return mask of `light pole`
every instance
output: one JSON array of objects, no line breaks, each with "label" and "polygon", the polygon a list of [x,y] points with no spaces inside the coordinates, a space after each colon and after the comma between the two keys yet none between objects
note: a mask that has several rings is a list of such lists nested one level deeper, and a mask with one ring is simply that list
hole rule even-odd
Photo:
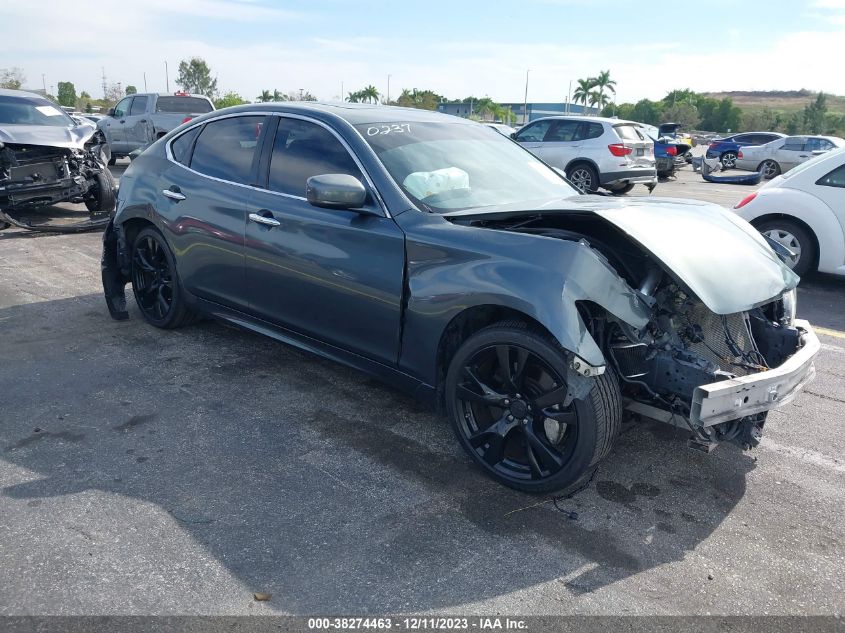
[{"label": "light pole", "polygon": [[387,103],[389,106],[390,102],[390,84],[391,76],[389,73],[387,76]]},{"label": "light pole", "polygon": [[299,89],[299,100],[302,101],[302,100],[304,89],[300,88]]},{"label": "light pole", "polygon": [[170,93],[169,92],[169,77],[168,62],[165,60],[164,62],[166,74],[166,92]]},{"label": "light pole", "polygon": [[42,73],[42,82],[45,95],[46,98],[47,93],[46,82],[45,75],[46,74]]},{"label": "light pole", "polygon": [[523,122],[524,126],[527,122],[527,105],[528,83],[530,69],[526,69],[526,74],[525,88],[524,99]]}]

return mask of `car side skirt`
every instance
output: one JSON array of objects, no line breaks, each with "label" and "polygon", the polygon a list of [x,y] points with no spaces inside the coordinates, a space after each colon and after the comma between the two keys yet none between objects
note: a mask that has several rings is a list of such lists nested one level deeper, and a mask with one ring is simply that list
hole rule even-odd
[{"label": "car side skirt", "polygon": [[373,376],[390,386],[409,394],[424,403],[433,407],[435,403],[435,388],[395,368],[329,344],[225,306],[201,298],[190,296],[190,302],[197,311],[240,327],[269,337],[297,348],[361,371]]}]

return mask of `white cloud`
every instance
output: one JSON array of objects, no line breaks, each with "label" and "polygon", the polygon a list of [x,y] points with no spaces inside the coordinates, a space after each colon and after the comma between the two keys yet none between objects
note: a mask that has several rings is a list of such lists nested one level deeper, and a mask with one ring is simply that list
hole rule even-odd
[{"label": "white cloud", "polygon": [[[548,42],[511,43],[472,36],[460,41],[413,40],[361,33],[345,39],[328,38],[321,34],[319,16],[289,12],[255,0],[228,2],[221,0],[152,0],[115,6],[78,0],[73,11],[85,16],[83,26],[68,34],[66,5],[58,0],[44,0],[36,18],[27,3],[0,3],[0,23],[20,25],[5,32],[1,52],[4,66],[23,66],[31,86],[41,86],[40,73],[47,73],[47,86],[66,79],[94,95],[101,94],[101,69],[104,65],[109,80],[143,88],[143,72],[147,74],[148,90],[165,90],[164,59],[170,62],[170,89],[175,90],[176,65],[189,56],[205,57],[217,77],[220,90],[234,90],[251,100],[264,89],[295,90],[305,88],[324,100],[340,96],[342,81],[346,92],[371,83],[385,93],[389,73],[393,97],[404,88],[428,88],[452,98],[486,94],[500,101],[522,101],[526,68],[530,68],[529,101],[561,101],[566,98],[569,82],[608,68],[616,81],[619,101],[635,101],[644,97],[659,98],[671,89],[688,87],[699,91],[807,88],[845,94],[845,75],[831,70],[845,55],[845,29],[800,32],[748,48],[740,34],[728,50],[684,42],[679,37],[659,42],[649,36],[636,43],[609,44],[600,39],[590,46]],[[212,41],[192,30],[190,16],[212,18],[220,23],[296,25],[296,38],[240,42],[230,38]],[[166,38],[163,27],[174,23],[185,29],[178,38]],[[815,8],[834,9],[845,5],[845,0],[820,0]]]}]

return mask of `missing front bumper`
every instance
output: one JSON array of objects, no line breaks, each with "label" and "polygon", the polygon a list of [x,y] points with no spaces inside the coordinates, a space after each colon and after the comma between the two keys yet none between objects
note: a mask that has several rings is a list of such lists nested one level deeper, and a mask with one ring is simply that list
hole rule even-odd
[{"label": "missing front bumper", "polygon": [[801,333],[802,347],[781,365],[763,372],[697,387],[693,392],[690,420],[694,426],[705,427],[758,414],[789,403],[815,376],[814,359],[820,349],[820,343],[809,323],[804,320],[796,320],[794,325]]}]

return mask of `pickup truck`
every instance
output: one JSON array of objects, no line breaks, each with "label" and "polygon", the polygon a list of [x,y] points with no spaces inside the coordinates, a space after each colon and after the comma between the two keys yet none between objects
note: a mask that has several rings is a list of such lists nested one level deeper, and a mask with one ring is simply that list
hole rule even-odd
[{"label": "pickup truck", "polygon": [[109,109],[106,117],[98,122],[97,126],[104,134],[111,151],[110,165],[115,163],[116,158],[128,156],[133,151],[142,149],[175,128],[198,115],[210,112],[215,109],[213,103],[205,96],[179,92],[172,94],[147,93],[130,95],[119,101],[114,108]]}]

